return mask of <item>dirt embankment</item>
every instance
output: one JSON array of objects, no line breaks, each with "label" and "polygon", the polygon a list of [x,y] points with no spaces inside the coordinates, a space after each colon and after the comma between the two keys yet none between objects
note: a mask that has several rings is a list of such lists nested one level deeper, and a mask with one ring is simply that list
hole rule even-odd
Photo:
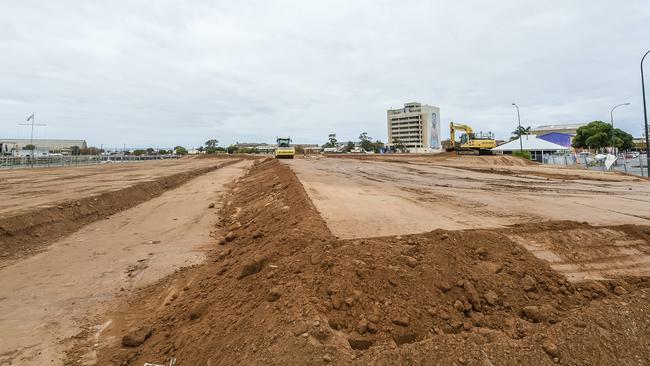
[{"label": "dirt embankment", "polygon": [[39,207],[8,216],[0,218],[0,266],[3,261],[16,259],[40,251],[47,245],[57,239],[73,232],[85,225],[141,203],[159,195],[165,191],[179,186],[192,178],[234,163],[239,161],[235,159],[216,162],[212,165],[207,167],[184,172],[134,184],[125,188],[85,197],[75,200],[62,201],[46,207]]},{"label": "dirt embankment", "polygon": [[533,166],[539,164],[530,160],[508,155],[475,156],[469,155],[459,155],[454,152],[445,152],[437,154],[412,154],[408,153],[400,154],[325,154],[324,156],[330,158],[343,158],[405,163],[433,163],[454,166],[458,165],[469,166]]},{"label": "dirt embankment", "polygon": [[[434,231],[427,234],[338,241],[330,233],[289,167],[272,160],[255,164],[248,176],[238,182],[222,217],[230,217],[220,225],[224,236],[208,263],[182,271],[142,291],[112,314],[113,325],[100,336],[99,365],[140,365],[146,362],[163,363],[174,357],[179,365],[285,364],[474,364],[573,364],[577,365],[650,363],[647,293],[648,282],[634,277],[601,282],[571,283],[509,238],[507,230]],[[650,240],[650,232],[646,227],[625,231],[639,240]],[[81,348],[71,354],[71,362],[88,348]],[[556,229],[573,223],[559,223]],[[522,232],[522,225],[512,229]]]}]

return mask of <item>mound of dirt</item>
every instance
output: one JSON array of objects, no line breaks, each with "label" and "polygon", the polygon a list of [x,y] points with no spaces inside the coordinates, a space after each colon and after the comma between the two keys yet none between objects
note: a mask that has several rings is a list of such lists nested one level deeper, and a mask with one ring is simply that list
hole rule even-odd
[{"label": "mound of dirt", "polygon": [[356,154],[324,154],[329,158],[346,158],[364,160],[372,160],[403,163],[407,162],[411,162],[415,163],[419,162],[434,163],[442,165],[458,166],[528,166],[537,165],[539,164],[530,160],[514,156],[506,155],[489,155],[485,156],[459,155],[454,152],[444,152],[437,154]]},{"label": "mound of dirt", "polygon": [[140,182],[125,188],[85,197],[77,200],[59,202],[47,207],[39,207],[21,212],[15,215],[0,218],[0,260],[4,261],[16,259],[40,251],[47,245],[57,239],[73,232],[85,225],[94,221],[102,219],[115,213],[132,207],[159,195],[168,190],[179,186],[192,178],[234,163],[239,160],[232,159],[219,161],[208,167],[166,176],[149,181]]},{"label": "mound of dirt", "polygon": [[[98,365],[141,365],[146,362],[162,364],[175,357],[178,365],[285,364],[493,364],[552,364],[557,362],[580,365],[648,362],[650,332],[645,298],[648,282],[641,279],[571,283],[507,236],[509,229],[497,230],[434,231],[426,234],[341,241],[332,236],[291,170],[273,159],[256,163],[247,176],[238,181],[221,216],[219,244],[206,264],[181,270],[156,284],[142,290],[110,316],[112,324],[100,337]],[[148,337],[134,348],[120,341],[140,329],[148,329]],[[82,354],[94,351],[93,341],[70,354],[70,363],[76,362]],[[522,225],[509,230],[522,230]]]}]

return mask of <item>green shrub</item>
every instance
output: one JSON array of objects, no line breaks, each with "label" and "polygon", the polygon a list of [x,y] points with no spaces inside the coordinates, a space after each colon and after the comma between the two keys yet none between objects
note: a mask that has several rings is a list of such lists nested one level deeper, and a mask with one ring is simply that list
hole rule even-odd
[{"label": "green shrub", "polygon": [[512,155],[518,157],[524,158],[529,160],[531,159],[531,155],[529,151],[523,150],[525,151],[513,151]]}]

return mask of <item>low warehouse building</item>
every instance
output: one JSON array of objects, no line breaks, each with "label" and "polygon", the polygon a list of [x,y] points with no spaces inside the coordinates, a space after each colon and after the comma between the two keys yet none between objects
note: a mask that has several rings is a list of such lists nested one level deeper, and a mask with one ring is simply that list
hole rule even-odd
[{"label": "low warehouse building", "polygon": [[74,150],[84,150],[88,147],[85,140],[50,139],[0,139],[0,151],[6,155],[12,154],[12,151],[18,152],[24,150],[24,147],[31,144],[35,145],[36,149],[40,151],[70,153]]}]

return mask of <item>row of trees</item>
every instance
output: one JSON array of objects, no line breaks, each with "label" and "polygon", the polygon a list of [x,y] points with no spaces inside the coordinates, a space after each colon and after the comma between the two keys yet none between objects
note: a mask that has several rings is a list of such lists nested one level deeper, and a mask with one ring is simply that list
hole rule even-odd
[{"label": "row of trees", "polygon": [[[139,149],[134,150],[130,153],[137,156],[148,155],[153,155],[157,154],[161,155],[168,154],[173,154],[184,155],[188,154],[188,150],[184,147],[179,145],[170,150],[162,149],[157,150],[153,148]],[[205,142],[204,146],[198,147],[197,150],[201,152],[205,152],[210,154],[219,153],[224,153],[232,149],[230,147],[226,148],[220,147],[218,145],[218,140],[214,139],[211,139]]]},{"label": "row of trees", "polygon": [[132,151],[132,154],[136,156],[149,155],[164,155],[173,153],[174,150],[170,150],[160,149],[156,150],[156,149],[149,147],[151,148],[143,149],[137,149]]},{"label": "row of trees", "polygon": [[243,147],[232,144],[226,147],[219,146],[219,141],[215,139],[208,139],[204,144],[204,146],[198,147],[197,150],[202,153],[204,152],[207,154],[221,154],[226,153],[230,154],[237,153],[256,153],[257,149],[250,147]]},{"label": "row of trees", "polygon": [[[378,153],[384,148],[385,144],[379,140],[375,140],[373,143],[373,138],[369,136],[367,132],[362,132],[359,136],[359,147],[365,151],[370,151]],[[328,141],[323,144],[322,147],[327,148],[334,148],[342,146],[344,148],[340,149],[345,152],[349,152],[355,148],[355,142],[349,141],[346,143],[339,143],[336,137],[336,134],[332,133],[328,135]]]},{"label": "row of trees", "polygon": [[175,146],[174,148],[169,150],[163,149],[155,149],[150,147],[145,149],[136,149],[130,152],[126,151],[123,153],[126,155],[133,155],[137,156],[150,155],[164,155],[171,154],[184,155],[188,154],[188,150],[182,146]]}]

